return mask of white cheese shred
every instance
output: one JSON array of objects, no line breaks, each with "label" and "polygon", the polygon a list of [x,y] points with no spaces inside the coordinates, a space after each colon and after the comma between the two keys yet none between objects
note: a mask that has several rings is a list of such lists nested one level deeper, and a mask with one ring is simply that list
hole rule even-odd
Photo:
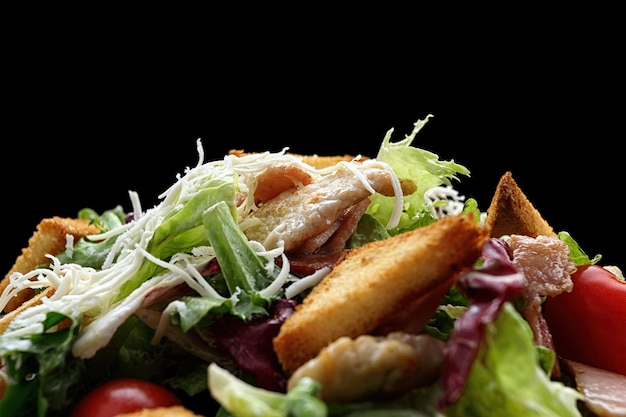
[{"label": "white cheese shred", "polygon": [[403,209],[403,205],[404,201],[402,189],[400,181],[393,170],[388,164],[376,160],[376,163],[389,172],[394,193],[394,207],[391,215],[386,226],[387,229],[391,229],[397,227],[400,221]]},{"label": "white cheese shred", "polygon": [[281,289],[289,277],[290,265],[288,260],[284,253],[281,254],[283,265],[281,270],[279,274],[270,285],[261,291],[260,290],[260,295],[264,298],[270,298]]},{"label": "white cheese shred", "polygon": [[163,311],[159,320],[159,322],[152,339],[151,342],[154,346],[155,345],[159,344],[166,332],[170,322],[170,317],[172,313],[177,312],[185,311],[187,307],[183,301],[176,300],[169,303],[168,305]]},{"label": "white cheese shred", "polygon": [[324,267],[307,276],[303,277],[286,288],[285,293],[286,298],[291,299],[307,289],[312,287],[316,285],[331,271],[331,267]]}]

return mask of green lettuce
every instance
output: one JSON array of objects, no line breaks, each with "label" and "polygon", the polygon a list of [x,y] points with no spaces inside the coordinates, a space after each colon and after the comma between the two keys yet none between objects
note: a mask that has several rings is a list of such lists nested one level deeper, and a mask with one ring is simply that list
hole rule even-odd
[{"label": "green lettuce", "polygon": [[[187,195],[177,197],[183,202],[173,207],[164,220],[156,229],[153,236],[148,245],[147,251],[158,259],[167,260],[176,253],[189,253],[195,247],[210,245],[203,220],[203,212],[208,208],[219,202],[226,204],[232,215],[236,216],[235,199],[235,181],[232,173],[213,170],[195,185],[195,189],[187,190]],[[115,301],[123,299],[148,279],[164,272],[164,268],[146,260],[135,275],[122,286]]]},{"label": "green lettuce", "polygon": [[222,416],[253,417],[287,417],[291,416],[306,417],[324,417],[328,415],[327,406],[317,395],[320,389],[319,383],[309,378],[302,378],[295,387],[285,394],[259,388],[245,382],[214,363],[208,366],[208,383],[212,396],[223,407],[217,415]]},{"label": "green lettuce", "polygon": [[[265,267],[270,262],[256,253],[237,225],[235,201],[236,185],[233,172],[228,170],[211,170],[186,186],[173,190],[158,208],[164,218],[155,229],[145,250],[156,258],[166,261],[178,253],[190,253],[197,247],[210,246],[215,250],[217,259],[222,267],[221,271],[232,297],[204,300],[201,307],[190,310],[194,313],[210,311],[221,314],[231,313],[246,320],[256,313],[265,314],[271,298],[281,294],[279,285],[261,294],[274,280],[279,273]],[[67,406],[70,392],[85,384],[85,360],[71,356],[70,352],[80,329],[81,311],[74,316],[50,312],[43,322],[45,333],[26,334],[21,332],[0,336],[0,354],[7,364],[7,372],[10,382],[6,395],[0,401],[0,415],[46,415],[48,411],[60,410]],[[72,253],[65,252],[57,257],[62,263],[71,262],[95,268],[101,267],[118,241],[118,234],[99,241],[84,238],[75,243]],[[146,281],[169,271],[148,259],[143,259],[139,267],[120,288],[109,289],[116,292],[111,305],[129,296]],[[100,215],[89,209],[82,210],[79,216],[101,226],[103,232],[124,226],[125,214],[117,207]],[[200,315],[192,316],[186,315],[178,320],[186,330],[202,319]],[[56,329],[54,325],[66,319],[73,323],[69,328]],[[116,326],[124,325],[122,320]],[[200,303],[191,301],[194,306]]]},{"label": "green lettuce", "polygon": [[[60,263],[75,263],[85,267],[101,268],[105,261],[111,249],[116,242],[117,236],[113,236],[106,239],[100,240],[91,240],[86,237],[79,239],[74,245],[72,252],[65,251],[57,256]],[[123,225],[125,221],[125,214],[121,206],[116,206],[114,209],[107,210],[100,215],[95,210],[88,208],[83,209],[79,211],[77,218],[89,220],[91,224],[98,226],[104,232],[115,229]]]},{"label": "green lettuce", "polygon": [[483,341],[477,357],[473,364],[463,393],[459,399],[446,410],[446,416],[451,417],[471,416],[480,417],[512,416],[521,417],[579,417],[580,413],[577,407],[577,401],[582,399],[581,394],[560,382],[551,380],[548,373],[542,368],[529,324],[524,320],[511,303],[505,303],[501,312],[494,322],[487,324]]},{"label": "green lettuce", "polygon": [[[44,332],[40,334],[35,334],[22,338],[0,338],[0,355],[3,359],[6,373],[12,383],[8,384],[6,391],[0,401],[0,415],[18,417],[36,416],[45,417],[47,408],[60,409],[75,395],[75,388],[86,375],[83,361],[70,357],[71,344],[80,326],[80,321],[56,312],[49,312],[43,322]],[[68,320],[69,325],[59,330],[48,332],[64,320]]]},{"label": "green lettuce", "polygon": [[256,253],[243,233],[236,223],[229,206],[224,202],[219,201],[205,210],[202,216],[205,232],[219,262],[222,275],[229,293],[229,298],[218,299],[209,297],[184,297],[180,300],[186,304],[186,308],[171,314],[173,323],[179,325],[184,332],[202,322],[209,313],[220,315],[229,313],[244,320],[250,320],[255,314],[268,315],[267,308],[273,299],[283,294],[280,286],[276,286],[276,291],[262,292],[267,288],[278,278],[278,273],[271,270],[267,267],[269,261]]},{"label": "green lettuce", "polygon": [[592,258],[589,257],[573,238],[568,232],[562,231],[558,233],[558,238],[563,241],[567,244],[570,250],[570,260],[578,267],[585,265],[593,264],[597,264],[601,259],[603,255],[597,254]]}]

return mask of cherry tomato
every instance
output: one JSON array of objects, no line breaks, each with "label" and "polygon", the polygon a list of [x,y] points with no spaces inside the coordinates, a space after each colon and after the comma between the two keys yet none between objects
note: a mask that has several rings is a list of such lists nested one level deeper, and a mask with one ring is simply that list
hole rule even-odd
[{"label": "cherry tomato", "polygon": [[545,299],[543,313],[552,335],[556,353],[562,357],[599,368],[626,375],[626,283],[611,272],[598,265],[587,265],[579,267],[571,277],[574,284],[573,291]]},{"label": "cherry tomato", "polygon": [[124,378],[111,381],[97,387],[85,396],[72,410],[70,417],[112,417],[122,413],[132,412],[144,409],[182,405],[181,401],[174,393],[163,387],[154,383],[140,379],[128,378]]}]

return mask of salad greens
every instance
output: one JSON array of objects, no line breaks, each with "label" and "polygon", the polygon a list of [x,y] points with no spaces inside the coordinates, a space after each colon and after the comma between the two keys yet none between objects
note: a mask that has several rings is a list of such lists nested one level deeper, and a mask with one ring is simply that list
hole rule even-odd
[{"label": "salad greens", "polygon": [[[404,398],[390,403],[367,403],[344,405],[328,404],[328,417],[384,415],[396,416],[413,415],[437,417],[486,416],[580,416],[578,402],[583,396],[577,391],[549,378],[555,358],[554,352],[536,346],[531,328],[511,302],[522,289],[523,278],[512,265],[503,249],[492,238],[486,246],[490,246],[484,256],[485,263],[476,267],[459,278],[460,285],[472,285],[471,298],[464,303],[471,309],[458,317],[448,340],[448,359],[441,384],[445,392],[441,392],[439,382],[433,386],[414,390]],[[288,416],[275,400],[268,401],[263,391],[254,390],[215,364],[209,368],[209,386],[219,403],[238,416],[254,415],[261,402],[273,411],[263,415]],[[453,300],[460,296],[457,291],[451,290]],[[224,389],[233,384],[237,389]],[[472,352],[474,348],[479,348],[474,357]]]},{"label": "salad greens", "polygon": [[[319,386],[314,380],[303,380],[295,389],[282,393],[252,385],[248,374],[235,375],[237,357],[219,349],[236,340],[246,352],[261,352],[294,306],[284,301],[286,286],[306,278],[293,275],[281,246],[268,251],[261,243],[248,240],[243,230],[254,208],[255,175],[278,163],[302,163],[287,151],[227,156],[222,160],[205,162],[199,141],[200,160],[195,168],[188,168],[163,195],[159,204],[143,213],[137,197],[131,193],[134,211],[126,214],[120,206],[99,214],[88,208],[78,214],[101,226],[103,233],[81,239],[42,267],[25,274],[14,273],[15,285],[55,286],[56,291],[45,303],[29,308],[16,317],[0,337],[0,355],[4,362],[8,388],[0,402],[0,416],[43,416],[64,415],[89,388],[130,371],[192,395],[208,389],[220,406],[219,416],[444,416],[436,401],[442,390],[435,384],[388,403],[326,404],[317,397]],[[550,381],[540,364],[528,325],[508,303],[496,320],[487,324],[484,340],[460,398],[444,410],[447,416],[554,415],[576,415],[576,395],[562,384]],[[418,191],[404,198],[397,227],[389,220],[398,213],[397,198],[376,194],[346,247],[356,247],[438,221],[435,208],[449,203],[447,199],[426,200],[426,192],[441,186],[450,187],[459,175],[470,175],[469,169],[452,161],[441,161],[436,154],[411,146],[417,134],[431,116],[416,122],[412,133],[400,142],[391,142],[392,129],[385,136],[376,160],[389,166],[397,177],[413,181]],[[454,330],[455,321],[467,310],[468,300],[453,287],[424,331],[445,341]],[[185,360],[166,335],[166,328],[183,338],[197,330],[210,352],[202,359]],[[149,327],[135,315],[142,307],[158,305],[163,313],[158,325]],[[478,223],[481,214],[474,199],[463,202],[462,213],[472,213]],[[315,178],[324,174],[309,166]],[[249,368],[271,373],[273,369]],[[244,333],[254,326],[255,332]]]},{"label": "salad greens", "polygon": [[[329,414],[317,414],[331,417],[388,415],[393,416],[445,416],[449,417],[464,416],[520,416],[553,417],[580,416],[576,401],[582,398],[578,392],[559,383],[550,381],[549,375],[540,367],[530,328],[511,303],[506,303],[495,321],[488,324],[478,358],[474,363],[466,383],[466,389],[456,402],[439,412],[435,404],[422,404],[421,411],[416,411],[415,403],[406,398],[393,404],[373,403],[353,404],[350,408],[337,405],[327,405]],[[268,393],[250,385],[215,365],[211,365],[208,372],[209,386],[218,401],[232,412],[233,416],[287,416],[307,414],[288,414],[281,405],[291,393],[286,394]],[[311,402],[310,408],[314,408],[319,401],[318,397],[312,396],[307,399]],[[255,414],[258,410],[270,408],[262,414]]]},{"label": "salad greens", "polygon": [[320,387],[317,382],[309,378],[303,378],[295,387],[284,394],[259,388],[237,378],[224,369],[215,364],[211,364],[208,368],[209,387],[214,397],[227,408],[221,410],[220,416],[235,415],[239,417],[273,417],[290,416],[313,417],[324,417],[328,415],[326,404],[317,397]]},{"label": "salad greens", "polygon": [[[80,239],[73,247],[71,253],[67,251],[62,253],[57,256],[58,261],[63,264],[72,262],[80,265],[84,267],[101,268],[116,241],[115,236],[101,241],[94,241],[87,239]],[[124,225],[126,215],[120,205],[114,208],[106,211],[100,215],[92,209],[86,208],[79,211],[77,218],[89,220],[93,224],[97,225],[104,230],[113,230]]]}]

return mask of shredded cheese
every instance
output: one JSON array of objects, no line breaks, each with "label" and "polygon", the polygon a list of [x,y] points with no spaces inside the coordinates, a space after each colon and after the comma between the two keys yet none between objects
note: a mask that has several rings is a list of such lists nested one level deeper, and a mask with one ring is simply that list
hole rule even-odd
[{"label": "shredded cheese", "polygon": [[397,227],[401,218],[404,203],[403,194],[401,186],[400,181],[393,170],[388,164],[378,161],[370,160],[365,163],[375,163],[383,168],[389,172],[394,193],[394,207],[392,213],[388,222],[386,226],[387,229],[391,229]]},{"label": "shredded cheese", "polygon": [[441,219],[447,216],[460,214],[463,210],[465,197],[459,194],[458,191],[451,187],[447,186],[436,186],[428,190],[424,193],[424,197],[431,214],[434,218]]},{"label": "shredded cheese", "polygon": [[283,266],[279,274],[270,285],[260,292],[261,296],[268,299],[277,293],[283,286],[286,282],[289,276],[290,269],[290,265],[288,260],[284,253],[281,254]]},{"label": "shredded cheese", "polygon": [[307,289],[312,287],[316,285],[331,271],[331,267],[324,267],[305,277],[303,277],[286,288],[285,293],[286,298],[290,299],[296,296]]}]

